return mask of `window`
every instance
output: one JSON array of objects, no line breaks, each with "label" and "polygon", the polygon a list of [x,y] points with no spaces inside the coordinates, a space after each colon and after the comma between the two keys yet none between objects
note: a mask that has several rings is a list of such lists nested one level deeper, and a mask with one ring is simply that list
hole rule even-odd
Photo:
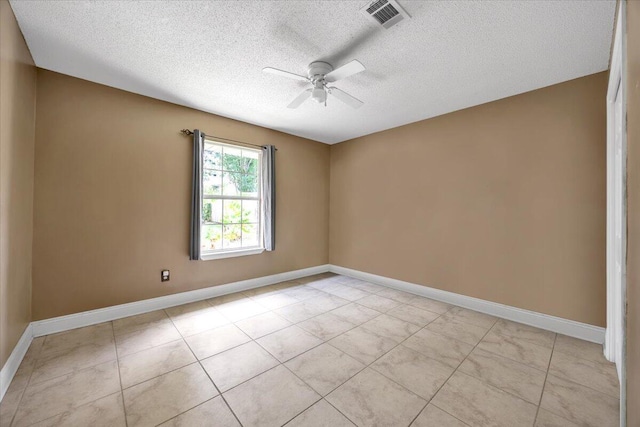
[{"label": "window", "polygon": [[232,145],[210,140],[204,140],[202,175],[202,203],[200,244],[201,248],[201,259],[212,259],[230,256],[260,253],[263,249],[261,223],[262,202],[261,191],[261,166],[262,154],[261,150]]}]

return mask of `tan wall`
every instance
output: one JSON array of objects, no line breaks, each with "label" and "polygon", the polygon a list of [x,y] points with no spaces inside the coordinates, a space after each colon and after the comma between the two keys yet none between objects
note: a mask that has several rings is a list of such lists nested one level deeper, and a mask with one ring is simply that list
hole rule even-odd
[{"label": "tan wall", "polygon": [[607,72],[594,75],[334,145],[331,150],[330,263],[600,326],[605,323],[606,127],[606,96]]},{"label": "tan wall", "polygon": [[627,162],[628,174],[627,178],[628,210],[627,295],[627,358],[626,362],[627,370],[627,426],[640,426],[640,362],[640,1],[628,1],[627,6],[627,128],[628,158]]},{"label": "tan wall", "polygon": [[31,273],[33,218],[33,188],[35,121],[36,69],[26,44],[7,0],[0,0],[0,226],[0,367],[4,365],[31,318]]},{"label": "tan wall", "polygon": [[[323,144],[39,69],[36,141],[33,289],[33,316],[36,320],[230,282],[324,264],[328,261],[329,147]],[[181,128],[198,128],[222,137],[260,144],[272,143],[277,146],[277,195],[276,252],[223,260],[195,262],[188,260],[192,140],[178,133]],[[171,269],[171,282],[160,283],[160,269]]]}]

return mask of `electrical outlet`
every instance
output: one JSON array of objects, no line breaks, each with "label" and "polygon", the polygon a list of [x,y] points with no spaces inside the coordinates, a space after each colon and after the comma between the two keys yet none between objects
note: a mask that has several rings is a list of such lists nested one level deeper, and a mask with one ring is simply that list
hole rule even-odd
[{"label": "electrical outlet", "polygon": [[162,270],[161,273],[161,282],[166,282],[170,280],[170,271],[168,270]]}]

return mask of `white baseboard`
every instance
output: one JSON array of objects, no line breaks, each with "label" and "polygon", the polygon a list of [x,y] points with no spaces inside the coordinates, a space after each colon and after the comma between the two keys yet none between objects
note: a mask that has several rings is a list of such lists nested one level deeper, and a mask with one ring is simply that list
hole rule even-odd
[{"label": "white baseboard", "polygon": [[343,275],[422,296],[488,314],[505,319],[574,337],[584,340],[600,344],[604,343],[605,328],[595,326],[566,319],[488,301],[399,280],[334,265],[329,265],[329,271]]},{"label": "white baseboard", "polygon": [[0,402],[4,396],[34,337],[65,331],[139,314],[246,290],[326,272],[331,272],[359,279],[485,313],[509,320],[560,333],[577,338],[601,344],[604,340],[605,329],[590,325],[475,298],[343,267],[328,264],[246,280],[185,292],[125,304],[32,322],[28,326],[5,364],[0,371]]},{"label": "white baseboard", "polygon": [[329,271],[329,265],[322,265],[313,267],[297,270],[205,288],[114,306],[38,321],[32,322],[34,337],[46,335],[91,325],[166,308],[237,292],[304,277]]},{"label": "white baseboard", "polygon": [[29,347],[33,339],[32,324],[29,324],[26,328],[18,342],[4,365],[0,371],[0,402],[3,398]]},{"label": "white baseboard", "polygon": [[4,396],[34,337],[42,336],[96,324],[117,319],[148,312],[237,292],[304,277],[329,271],[329,265],[321,265],[313,267],[266,276],[190,291],[89,311],[32,322],[28,325],[7,361],[0,371],[0,402]]}]

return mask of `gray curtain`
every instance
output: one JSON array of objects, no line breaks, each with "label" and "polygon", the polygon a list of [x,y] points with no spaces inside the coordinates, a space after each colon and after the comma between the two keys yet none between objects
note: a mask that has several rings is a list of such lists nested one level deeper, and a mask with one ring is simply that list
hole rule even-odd
[{"label": "gray curtain", "polygon": [[191,221],[190,234],[190,260],[200,260],[201,238],[202,189],[202,178],[203,156],[204,142],[205,134],[196,128],[193,133],[193,164],[192,187]]},{"label": "gray curtain", "polygon": [[271,251],[275,250],[275,211],[276,207],[275,186],[275,147],[271,145],[262,147],[263,152],[261,176],[263,200],[263,210],[262,214],[264,247],[267,251]]}]

